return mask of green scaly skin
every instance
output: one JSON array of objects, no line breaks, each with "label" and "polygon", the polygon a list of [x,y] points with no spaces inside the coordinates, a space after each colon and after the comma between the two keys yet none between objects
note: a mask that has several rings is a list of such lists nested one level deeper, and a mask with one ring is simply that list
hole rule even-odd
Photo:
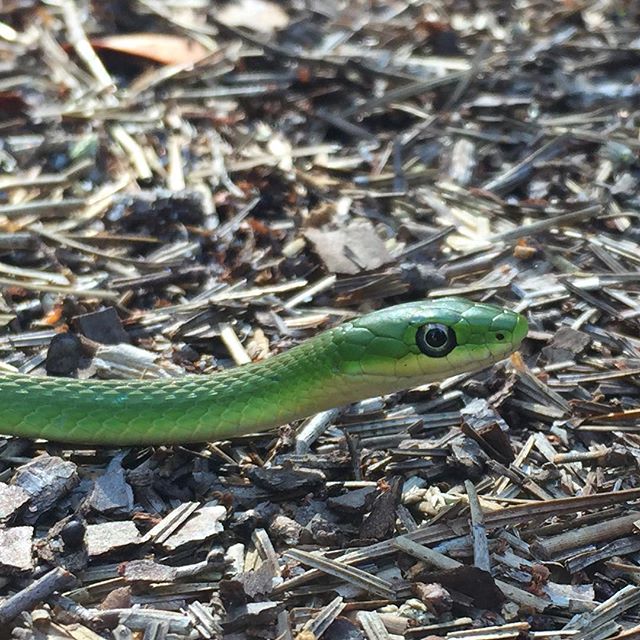
[{"label": "green scaly skin", "polygon": [[[506,357],[517,348],[527,332],[527,321],[519,314],[489,305],[451,298],[403,304],[372,313],[323,333],[286,352],[260,362],[234,368],[213,375],[154,380],[82,380],[14,375],[0,376],[0,433],[62,442],[117,446],[211,441],[272,428],[329,408],[443,379],[452,375],[484,368]],[[447,356],[435,358],[424,355],[416,344],[416,330],[426,323],[439,323],[452,327],[458,344]]]}]

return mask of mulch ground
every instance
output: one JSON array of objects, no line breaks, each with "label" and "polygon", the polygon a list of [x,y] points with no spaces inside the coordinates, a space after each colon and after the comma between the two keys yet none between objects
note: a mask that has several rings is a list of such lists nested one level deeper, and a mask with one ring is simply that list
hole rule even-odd
[{"label": "mulch ground", "polygon": [[532,330],[516,356],[489,369],[344,408],[268,433],[200,445],[112,449],[0,437],[0,623],[14,638],[198,638],[306,640],[509,640],[513,639],[630,640],[640,634],[640,162],[640,7],[631,1],[337,1],[119,2],[3,0],[0,17],[0,368],[37,375],[114,378],[202,375],[276,353],[360,313],[405,301],[454,295],[508,306],[526,315]]}]

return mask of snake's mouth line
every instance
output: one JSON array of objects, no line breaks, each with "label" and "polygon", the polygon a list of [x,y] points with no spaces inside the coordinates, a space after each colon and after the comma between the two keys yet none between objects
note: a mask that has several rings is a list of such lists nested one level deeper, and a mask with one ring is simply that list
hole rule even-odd
[{"label": "snake's mouth line", "polygon": [[518,350],[514,348],[513,350],[508,350],[504,355],[497,357],[477,358],[469,362],[464,366],[452,367],[447,370],[436,372],[417,373],[413,375],[409,375],[403,376],[391,371],[369,372],[341,372],[341,376],[349,379],[372,380],[380,381],[383,380],[395,380],[399,382],[403,381],[407,384],[412,385],[404,388],[412,388],[437,381],[443,381],[461,375],[476,373],[492,366],[508,360]]}]

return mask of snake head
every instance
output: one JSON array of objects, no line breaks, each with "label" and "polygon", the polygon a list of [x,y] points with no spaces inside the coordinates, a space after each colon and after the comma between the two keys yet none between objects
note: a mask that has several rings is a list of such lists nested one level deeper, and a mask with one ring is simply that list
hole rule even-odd
[{"label": "snake head", "polygon": [[435,300],[407,303],[366,315],[352,322],[336,336],[341,360],[340,371],[349,376],[362,376],[372,385],[379,383],[380,388],[405,388],[444,378],[461,373],[481,369],[503,359],[516,350],[526,335],[528,328],[527,320],[518,313],[495,306],[456,298],[444,298]]}]

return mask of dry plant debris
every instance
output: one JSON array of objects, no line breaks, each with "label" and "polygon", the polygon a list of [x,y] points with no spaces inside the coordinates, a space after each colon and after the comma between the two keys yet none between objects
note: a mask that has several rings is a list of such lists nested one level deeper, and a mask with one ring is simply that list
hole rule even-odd
[{"label": "dry plant debris", "polygon": [[4,437],[0,441],[0,620],[13,638],[200,638],[306,640],[505,640],[512,639],[630,640],[640,634],[640,109],[640,4],[623,0],[504,2],[374,0],[368,3],[235,0],[217,3],[3,0],[0,9],[0,362],[2,370],[62,376],[135,378],[203,374],[271,355],[362,311],[417,298],[460,295],[510,306],[527,315],[532,330],[519,355],[493,369],[324,413],[278,431],[198,446],[117,449],[74,448]]}]

